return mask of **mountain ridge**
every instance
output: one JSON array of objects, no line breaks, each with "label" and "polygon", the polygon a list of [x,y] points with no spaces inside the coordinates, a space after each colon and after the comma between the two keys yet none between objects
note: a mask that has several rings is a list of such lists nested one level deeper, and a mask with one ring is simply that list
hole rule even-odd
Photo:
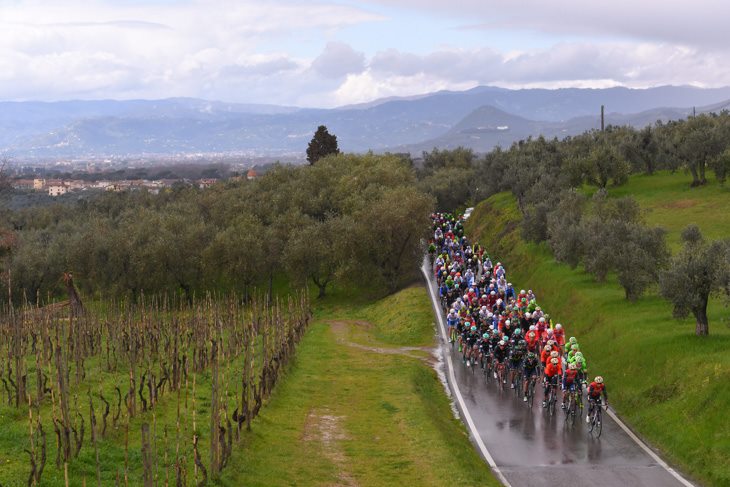
[{"label": "mountain ridge", "polygon": [[[161,100],[83,100],[56,102],[0,102],[0,154],[13,158],[58,158],[149,154],[234,153],[265,155],[302,154],[317,125],[325,125],[337,136],[342,150],[355,152],[418,148],[435,143],[445,147],[463,144],[480,151],[531,135],[561,136],[574,134],[595,126],[602,104],[608,108],[607,124],[612,117],[630,124],[655,121],[645,114],[640,120],[634,115],[652,110],[666,111],[668,118],[686,116],[688,108],[676,109],[664,107],[712,106],[719,110],[730,105],[730,87],[709,89],[667,86],[639,90],[621,87],[602,89],[567,88],[556,90],[537,89],[515,90],[486,86],[479,86],[462,92],[444,91],[410,97],[383,99],[364,104],[325,109],[258,104],[227,103],[189,98],[172,98]],[[479,126],[493,124],[506,113],[525,120],[511,123],[521,129],[501,130],[497,138],[478,133]],[[485,110],[478,117],[473,113],[486,106],[494,107],[494,121]],[[468,122],[470,116],[481,120]]]}]

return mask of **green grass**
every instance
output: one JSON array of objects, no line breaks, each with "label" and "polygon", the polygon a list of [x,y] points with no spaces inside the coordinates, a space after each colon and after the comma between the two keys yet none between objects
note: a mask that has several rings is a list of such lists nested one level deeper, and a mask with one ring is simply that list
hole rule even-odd
[{"label": "green grass", "polygon": [[[547,246],[524,243],[519,234],[519,213],[511,194],[499,194],[480,204],[468,222],[466,231],[483,243],[492,256],[502,260],[512,281],[518,286],[535,290],[540,303],[556,321],[565,324],[568,335],[577,336],[587,358],[591,375],[600,374],[606,378],[611,402],[630,425],[664,453],[666,457],[691,475],[710,485],[730,485],[730,425],[725,416],[730,407],[730,353],[730,330],[727,319],[728,311],[720,300],[712,301],[709,310],[711,336],[704,338],[695,337],[693,320],[676,321],[671,316],[671,306],[652,292],[634,304],[626,301],[621,287],[611,278],[605,283],[597,283],[579,267],[576,271],[555,262]],[[711,182],[707,187],[689,190],[686,175],[662,173],[651,177],[641,176],[633,177],[628,185],[609,191],[614,196],[629,194],[637,199],[646,211],[647,223],[664,225],[669,232],[668,238],[678,246],[680,230],[689,223],[697,223],[709,238],[730,237],[730,193]],[[692,205],[680,202],[692,199]]]},{"label": "green grass", "polygon": [[712,175],[708,175],[708,184],[701,187],[691,188],[689,184],[690,179],[682,173],[671,174],[667,171],[661,171],[653,175],[640,175],[632,176],[630,183],[620,187],[610,189],[610,194],[617,197],[630,196],[636,199],[645,211],[644,215],[648,223],[664,227],[668,232],[668,242],[673,251],[681,247],[680,234],[683,228],[692,223],[699,226],[707,239],[730,238],[730,185],[721,186]]},{"label": "green grass", "polygon": [[[444,391],[433,370],[416,354],[379,353],[348,345],[353,342],[374,347],[433,345],[433,317],[424,287],[412,287],[371,305],[346,304],[336,295],[319,305],[316,321],[300,346],[295,364],[239,450],[220,481],[222,485],[270,486],[285,485],[360,485],[364,486],[409,485],[499,485],[473,447],[462,424],[454,418]],[[336,420],[322,420],[325,415]]]}]

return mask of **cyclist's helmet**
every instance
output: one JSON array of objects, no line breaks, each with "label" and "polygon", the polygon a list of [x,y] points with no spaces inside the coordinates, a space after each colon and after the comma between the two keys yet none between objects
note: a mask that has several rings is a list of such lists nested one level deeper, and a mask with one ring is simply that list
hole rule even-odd
[{"label": "cyclist's helmet", "polygon": [[551,351],[552,347],[550,345],[546,345],[544,349],[549,352]]},{"label": "cyclist's helmet", "polygon": [[472,325],[470,329],[473,332],[477,331],[477,327]]},{"label": "cyclist's helmet", "polygon": [[575,343],[571,345],[571,350],[574,350],[572,351],[577,352],[579,349],[579,347],[577,343]]},{"label": "cyclist's helmet", "polygon": [[488,339],[490,335],[489,334],[488,332],[485,332],[482,336],[483,339]]},{"label": "cyclist's helmet", "polygon": [[554,357],[549,361],[554,365],[557,365],[559,361],[559,359]]},{"label": "cyclist's helmet", "polygon": [[520,292],[520,294],[525,294],[525,290],[523,288]]},{"label": "cyclist's helmet", "polygon": [[602,384],[604,381],[602,376],[596,376],[595,378],[595,382],[598,384]]},{"label": "cyclist's helmet", "polygon": [[536,358],[536,354],[533,352],[528,352],[527,355],[527,359],[528,359],[532,360]]},{"label": "cyclist's helmet", "polygon": [[527,344],[525,340],[521,339],[520,341],[519,339],[518,346],[521,348],[525,348]]},{"label": "cyclist's helmet", "polygon": [[545,318],[544,317],[540,317],[539,320],[542,324],[543,323],[545,322]]},{"label": "cyclist's helmet", "polygon": [[549,335],[553,335],[553,330],[552,328],[548,328],[547,330],[547,334]]},{"label": "cyclist's helmet", "polygon": [[557,325],[556,323],[555,329],[558,330],[562,330],[562,325],[558,323]]},{"label": "cyclist's helmet", "polygon": [[499,346],[505,346],[506,344],[506,343],[503,338],[501,341],[500,339]]},{"label": "cyclist's helmet", "polygon": [[576,337],[570,337],[569,339],[569,343],[574,344],[572,343],[577,343],[577,341]]},{"label": "cyclist's helmet", "polygon": [[577,368],[577,367],[576,363],[571,363],[568,365],[569,369],[573,370]]},{"label": "cyclist's helmet", "polygon": [[553,358],[557,358],[559,355],[558,351],[554,350],[550,352],[550,356]]},{"label": "cyclist's helmet", "polygon": [[528,332],[527,336],[531,337],[529,338],[534,338],[535,336],[535,332],[531,330],[531,331]]},{"label": "cyclist's helmet", "polygon": [[583,352],[577,351],[579,352],[575,352],[574,357],[574,358],[579,359],[583,359],[584,357],[582,353]]},{"label": "cyclist's helmet", "polygon": [[549,340],[547,340],[546,344],[552,347],[555,343],[555,341],[551,339]]},{"label": "cyclist's helmet", "polygon": [[456,312],[454,308],[451,308],[450,310],[450,314],[451,312],[452,314]]},{"label": "cyclist's helmet", "polygon": [[530,332],[534,332],[536,329],[535,325],[530,325],[529,330]]},{"label": "cyclist's helmet", "polygon": [[516,328],[514,331],[514,335],[519,336],[520,336],[522,332],[521,328]]}]

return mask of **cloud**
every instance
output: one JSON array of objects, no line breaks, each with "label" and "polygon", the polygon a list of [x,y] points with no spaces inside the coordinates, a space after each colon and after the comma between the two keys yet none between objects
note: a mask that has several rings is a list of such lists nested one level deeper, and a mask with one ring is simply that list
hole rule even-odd
[{"label": "cloud", "polygon": [[368,3],[411,9],[448,19],[467,29],[532,31],[561,36],[579,35],[589,38],[630,39],[648,42],[671,43],[725,50],[730,48],[727,41],[727,21],[730,17],[730,3],[725,0],[668,1],[664,0],[620,0],[587,2],[583,0],[561,0],[557,1],[527,0],[516,2],[506,2],[502,0],[462,0],[457,4],[435,0],[369,0]]},{"label": "cloud", "polygon": [[225,77],[269,76],[298,69],[300,65],[291,59],[285,56],[277,56],[275,58],[253,62],[249,64],[235,64],[223,66],[220,71],[220,74]]},{"label": "cloud", "polygon": [[350,45],[340,42],[328,42],[324,50],[311,64],[312,69],[323,76],[330,78],[339,78],[347,75],[360,73],[364,70],[365,62],[365,55],[361,52],[357,52]]},{"label": "cloud", "polygon": [[[43,2],[39,0],[21,0],[3,4],[0,20],[0,86],[3,99],[116,98],[170,96],[207,96],[235,101],[252,101],[240,98],[251,91],[245,84],[268,78],[261,86],[269,85],[268,100],[274,102],[281,92],[302,85],[291,77],[281,77],[281,73],[305,71],[312,59],[294,56],[289,50],[293,34],[313,45],[323,45],[322,37],[332,35],[344,27],[381,20],[381,16],[357,7],[327,3],[297,1],[261,2],[254,0],[193,0],[178,2],[115,2],[108,0]],[[345,75],[361,66],[365,58],[344,44],[332,43],[326,48],[317,65],[319,76]],[[214,86],[226,87],[226,91],[212,92]],[[293,83],[289,88],[283,82]]]}]

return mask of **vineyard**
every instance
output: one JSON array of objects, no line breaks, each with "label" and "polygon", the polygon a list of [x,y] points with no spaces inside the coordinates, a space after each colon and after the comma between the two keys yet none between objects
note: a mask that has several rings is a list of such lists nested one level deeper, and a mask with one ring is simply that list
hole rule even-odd
[{"label": "vineyard", "polygon": [[0,419],[3,425],[0,435],[0,451],[9,456],[0,458],[0,485],[200,485],[205,485],[222,471],[270,395],[311,319],[308,294],[303,290],[282,300],[259,296],[245,302],[234,295],[185,300],[164,296],[144,297],[134,302],[109,302],[84,308],[79,301],[42,307],[27,304],[20,309],[5,309],[0,316]]}]

